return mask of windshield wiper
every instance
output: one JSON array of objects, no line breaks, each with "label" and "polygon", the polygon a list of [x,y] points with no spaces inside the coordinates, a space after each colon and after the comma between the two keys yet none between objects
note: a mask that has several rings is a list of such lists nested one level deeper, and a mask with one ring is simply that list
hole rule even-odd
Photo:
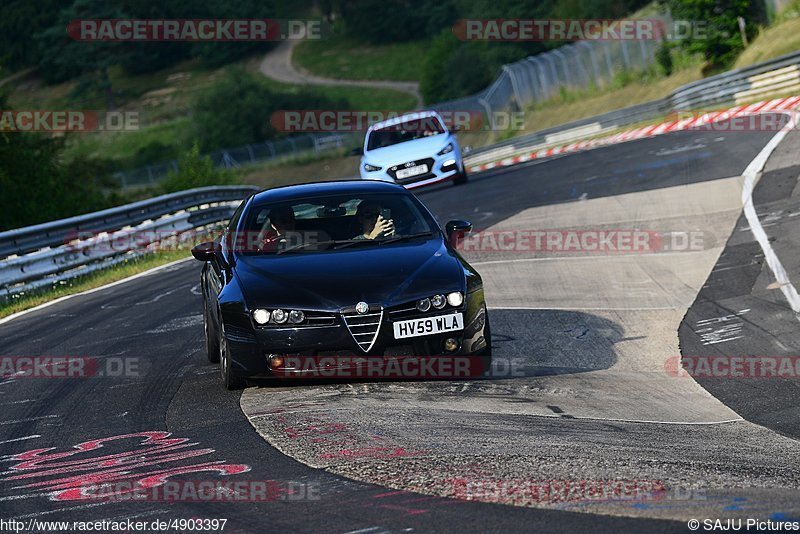
[{"label": "windshield wiper", "polygon": [[303,249],[308,247],[312,245],[326,245],[335,243],[335,241],[330,240],[328,241],[323,241],[319,242],[311,241],[298,244],[275,252],[276,255],[284,254],[285,253]]},{"label": "windshield wiper", "polygon": [[422,232],[413,234],[403,235],[396,236],[380,240],[378,241],[381,245],[419,237],[428,236],[432,236],[434,232],[427,231],[429,232]]},{"label": "windshield wiper", "polygon": [[318,241],[320,242],[312,241],[298,244],[288,248],[277,251],[275,254],[278,255],[289,252],[300,250],[311,246],[332,245],[336,248],[343,248],[347,246],[365,242],[369,243],[371,240],[363,240],[349,239],[347,240],[336,240]]}]

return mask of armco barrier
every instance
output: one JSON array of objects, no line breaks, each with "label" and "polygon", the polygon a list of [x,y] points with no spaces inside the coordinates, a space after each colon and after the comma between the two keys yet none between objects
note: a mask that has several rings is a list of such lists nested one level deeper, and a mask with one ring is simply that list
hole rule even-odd
[{"label": "armco barrier", "polygon": [[131,246],[117,246],[119,242],[127,243],[125,236],[147,233],[160,237],[174,236],[229,219],[239,201],[260,189],[252,186],[219,186],[193,189],[80,216],[0,233],[0,298],[8,298],[16,294],[73,278],[142,254]]},{"label": "armco barrier", "polygon": [[83,231],[104,231],[113,230],[140,223],[152,218],[208,203],[240,200],[259,189],[251,186],[213,186],[193,189],[157,197],[88,214],[3,232],[0,232],[0,259],[13,255],[21,255],[47,247],[62,244],[65,236]]},{"label": "armco barrier", "polygon": [[596,136],[601,133],[656,119],[675,112],[696,109],[708,109],[755,100],[776,93],[800,93],[800,52],[795,52],[745,68],[730,71],[682,86],[665,98],[637,105],[510,139],[493,145],[473,150],[464,160],[469,168],[477,168],[488,163],[529,151],[534,148],[540,149],[566,142],[577,141]]}]

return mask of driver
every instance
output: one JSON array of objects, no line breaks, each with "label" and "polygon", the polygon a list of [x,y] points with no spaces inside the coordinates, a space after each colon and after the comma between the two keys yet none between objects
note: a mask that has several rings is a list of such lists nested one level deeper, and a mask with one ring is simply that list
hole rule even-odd
[{"label": "driver", "polygon": [[270,251],[276,249],[279,244],[286,241],[286,234],[295,230],[295,217],[294,212],[290,206],[274,208],[269,214],[270,228],[264,235],[261,241],[260,248],[261,251]]},{"label": "driver", "polygon": [[394,221],[390,218],[384,219],[381,213],[381,206],[375,202],[371,201],[363,201],[357,206],[356,217],[361,227],[362,233],[352,238],[358,240],[367,239],[372,240],[381,237],[387,237],[395,235]]}]

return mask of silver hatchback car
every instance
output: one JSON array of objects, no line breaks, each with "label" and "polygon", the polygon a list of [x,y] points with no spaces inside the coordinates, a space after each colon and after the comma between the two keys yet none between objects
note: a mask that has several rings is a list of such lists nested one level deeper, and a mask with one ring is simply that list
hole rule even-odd
[{"label": "silver hatchback car", "polygon": [[467,175],[463,163],[461,151],[454,133],[449,130],[440,115],[434,111],[424,111],[407,114],[371,125],[366,133],[359,170],[361,179],[380,180],[399,184],[411,189],[450,180],[455,184],[467,182]]}]

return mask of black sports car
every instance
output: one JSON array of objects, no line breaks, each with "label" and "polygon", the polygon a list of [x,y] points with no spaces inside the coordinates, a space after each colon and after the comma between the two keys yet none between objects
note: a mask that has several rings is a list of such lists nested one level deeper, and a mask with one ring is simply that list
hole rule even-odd
[{"label": "black sports car", "polygon": [[[348,376],[337,371],[369,368],[381,377],[379,363],[435,360],[444,365],[458,359],[480,364],[482,373],[491,362],[490,333],[481,277],[455,250],[454,242],[472,229],[468,221],[449,221],[443,233],[431,214],[416,197],[401,186],[377,181],[346,181],[295,185],[267,190],[251,196],[238,207],[220,240],[200,244],[191,251],[196,259],[205,262],[201,277],[208,360],[220,363],[222,379],[228,390],[243,387],[246,378],[309,376]],[[419,376],[411,372],[394,376]]]}]

